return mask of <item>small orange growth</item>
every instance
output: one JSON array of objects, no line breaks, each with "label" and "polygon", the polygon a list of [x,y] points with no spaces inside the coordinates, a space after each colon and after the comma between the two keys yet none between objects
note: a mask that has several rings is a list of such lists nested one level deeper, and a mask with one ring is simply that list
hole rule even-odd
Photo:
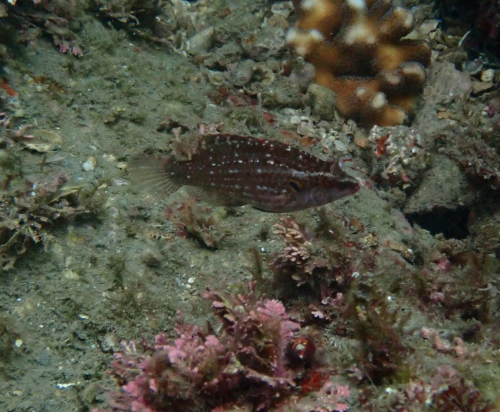
[{"label": "small orange growth", "polygon": [[223,18],[227,17],[231,15],[231,9],[228,7],[220,13],[220,17]]},{"label": "small orange growth", "polygon": [[249,44],[253,44],[257,42],[257,38],[256,36],[252,34],[253,35],[251,35],[244,40],[244,43]]},{"label": "small orange growth", "polygon": [[227,100],[233,104],[238,107],[251,106],[256,106],[258,103],[258,101],[243,93],[238,93],[240,94],[231,94],[228,98]]},{"label": "small orange growth", "polygon": [[389,139],[390,135],[391,134],[388,134],[382,137],[377,140],[377,147],[375,151],[375,153],[379,156],[383,155],[386,151],[386,147],[388,144],[387,140]]},{"label": "small orange growth", "polygon": [[277,122],[276,116],[273,114],[268,112],[264,112],[263,115],[265,122],[272,126],[276,125],[276,120]]},{"label": "small orange growth", "polygon": [[2,83],[0,83],[0,88],[4,89],[10,97],[14,97],[18,95],[18,92],[11,87],[8,81],[5,77],[2,77]]},{"label": "small orange growth", "polygon": [[42,75],[40,76],[35,76],[33,77],[33,81],[37,84],[45,86],[47,86],[47,90],[53,93],[55,92],[61,94],[66,94],[67,90],[65,89],[60,85],[54,81],[47,78],[49,77]]},{"label": "small orange growth", "polygon": [[41,75],[39,76],[34,76],[33,79],[36,84],[44,85],[46,84],[48,80],[47,76]]},{"label": "small orange growth", "polygon": [[354,217],[352,218],[351,218],[349,222],[349,226],[354,228],[358,231],[360,232],[364,232],[364,227],[360,220]]},{"label": "small orange growth", "polygon": [[318,143],[319,139],[315,137],[307,136],[303,136],[298,140],[300,145],[304,147],[308,147]]},{"label": "small orange growth", "polygon": [[286,138],[292,140],[297,144],[303,147],[308,147],[318,143],[319,139],[314,137],[306,136],[302,136],[294,132],[285,130],[280,130],[280,134],[284,136]]},{"label": "small orange growth", "polygon": [[294,140],[298,138],[298,136],[297,134],[290,131],[282,130],[279,132],[285,137],[291,140]]},{"label": "small orange growth", "polygon": [[231,92],[229,88],[224,86],[222,86],[218,88],[216,92],[210,92],[207,96],[212,102],[218,106],[222,106],[224,104],[231,94]]}]

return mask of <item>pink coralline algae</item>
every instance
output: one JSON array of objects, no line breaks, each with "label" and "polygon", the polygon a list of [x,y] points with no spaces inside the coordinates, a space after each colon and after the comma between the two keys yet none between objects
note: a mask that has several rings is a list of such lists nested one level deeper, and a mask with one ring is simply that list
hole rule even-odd
[{"label": "pink coralline algae", "polygon": [[[111,394],[109,401],[112,411],[121,412],[203,411],[220,412],[234,410],[270,411],[346,411],[349,405],[341,402],[350,396],[348,386],[337,385],[333,382],[334,376],[315,359],[315,350],[301,362],[299,357],[290,355],[290,348],[301,339],[309,345],[313,345],[312,339],[306,335],[299,324],[288,316],[281,302],[267,299],[259,300],[255,297],[253,283],[247,295],[230,295],[226,297],[210,290],[203,296],[212,302],[212,309],[222,325],[219,333],[215,333],[210,325],[207,332],[198,327],[185,323],[180,317],[175,328],[178,338],[172,341],[162,334],[158,335],[153,345],[132,343],[124,344],[124,352],[117,354],[110,371],[121,387],[120,391]],[[304,389],[316,373],[326,377],[314,391],[309,392]]]}]

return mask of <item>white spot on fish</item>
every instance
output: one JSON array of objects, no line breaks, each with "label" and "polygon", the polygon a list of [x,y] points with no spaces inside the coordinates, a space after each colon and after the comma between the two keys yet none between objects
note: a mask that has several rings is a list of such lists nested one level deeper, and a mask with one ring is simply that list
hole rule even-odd
[{"label": "white spot on fish", "polygon": [[268,160],[268,164],[273,165],[274,165],[274,161],[272,160]]}]

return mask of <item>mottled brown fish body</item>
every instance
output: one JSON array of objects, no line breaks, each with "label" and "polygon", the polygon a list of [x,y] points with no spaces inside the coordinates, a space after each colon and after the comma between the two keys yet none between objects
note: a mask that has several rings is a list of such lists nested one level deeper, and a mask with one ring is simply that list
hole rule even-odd
[{"label": "mottled brown fish body", "polygon": [[353,178],[344,173],[337,162],[327,162],[291,146],[279,142],[244,136],[219,134],[202,136],[188,160],[180,160],[173,158],[162,159],[151,156],[140,156],[132,159],[129,165],[129,169],[134,181],[147,189],[152,194],[163,196],[168,195],[182,186],[191,187],[191,192],[201,199],[216,205],[250,205],[261,210],[271,212],[290,212],[323,205],[359,191],[359,183]]}]

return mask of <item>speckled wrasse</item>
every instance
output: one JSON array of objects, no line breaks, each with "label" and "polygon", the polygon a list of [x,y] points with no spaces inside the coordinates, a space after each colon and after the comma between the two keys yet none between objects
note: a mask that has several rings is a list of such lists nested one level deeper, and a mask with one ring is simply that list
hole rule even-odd
[{"label": "speckled wrasse", "polygon": [[171,157],[163,158],[145,155],[140,155],[131,159],[128,169],[134,182],[156,197],[168,196],[182,186],[186,186],[194,196],[211,204],[233,206],[250,205],[259,210],[270,212],[290,212],[323,205],[355,193],[359,190],[359,182],[342,171],[339,161],[325,161],[291,146],[279,142],[245,136],[222,134],[201,136],[189,157],[182,160]]}]

